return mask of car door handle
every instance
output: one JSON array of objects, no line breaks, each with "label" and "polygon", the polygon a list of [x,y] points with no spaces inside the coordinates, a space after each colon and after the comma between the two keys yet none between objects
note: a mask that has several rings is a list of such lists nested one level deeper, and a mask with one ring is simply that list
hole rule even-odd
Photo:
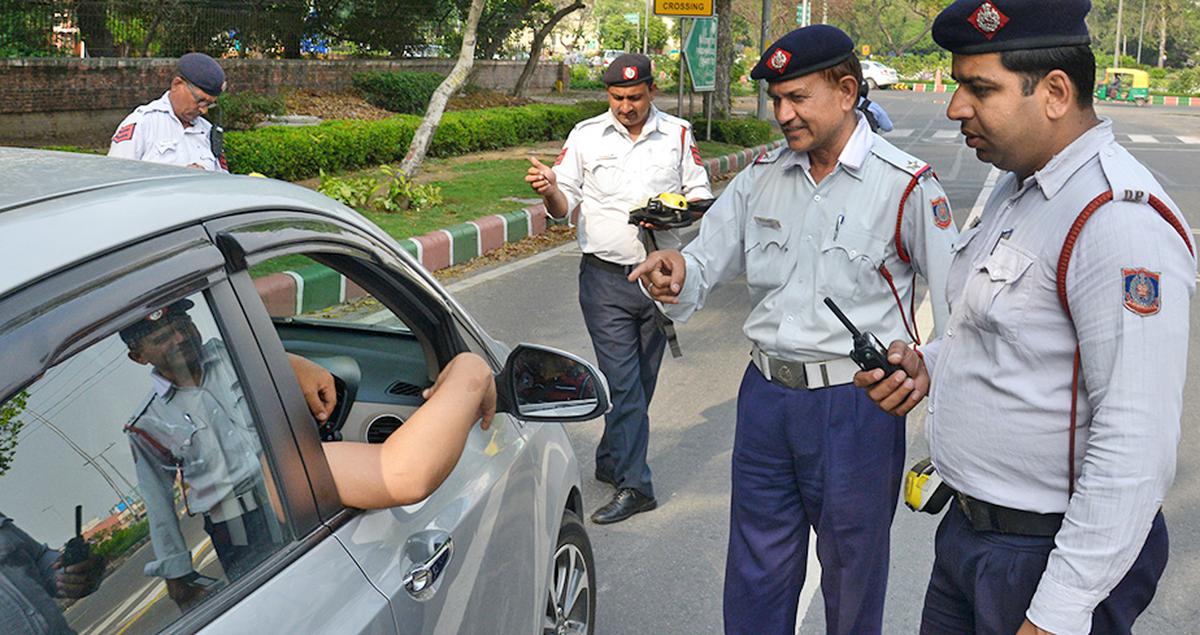
[{"label": "car door handle", "polygon": [[405,576],[403,582],[405,588],[409,594],[418,597],[425,595],[433,588],[450,563],[453,553],[453,540],[447,535],[439,541],[431,556],[425,561],[414,566]]}]

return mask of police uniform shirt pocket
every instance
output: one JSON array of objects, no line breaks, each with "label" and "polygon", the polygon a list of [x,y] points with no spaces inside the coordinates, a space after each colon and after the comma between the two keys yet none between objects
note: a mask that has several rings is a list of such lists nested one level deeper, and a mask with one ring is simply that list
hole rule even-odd
[{"label": "police uniform shirt pocket", "polygon": [[1014,342],[1018,339],[1032,289],[1036,283],[1027,274],[1036,261],[1035,257],[1012,245],[1006,240],[999,240],[994,248],[970,274],[974,281],[968,281],[964,290],[963,302],[967,320],[975,324],[982,330],[1000,334],[1007,341]]},{"label": "police uniform shirt pocket", "polygon": [[777,288],[787,283],[796,266],[795,257],[787,245],[788,229],[779,219],[755,214],[746,229],[744,244],[746,277],[749,287],[767,290]]},{"label": "police uniform shirt pocket", "polygon": [[598,192],[609,195],[621,192],[628,186],[623,165],[618,157],[609,155],[590,160],[584,164],[584,176],[585,182],[590,180]]},{"label": "police uniform shirt pocket", "polygon": [[831,231],[822,243],[818,267],[818,275],[822,294],[849,301],[856,301],[876,290],[876,286],[885,284],[879,269],[884,257],[887,240],[867,232],[842,225],[835,231]]},{"label": "police uniform shirt pocket", "polygon": [[145,160],[158,162],[173,163],[179,150],[177,140],[173,139],[161,139],[152,143],[146,155]]}]

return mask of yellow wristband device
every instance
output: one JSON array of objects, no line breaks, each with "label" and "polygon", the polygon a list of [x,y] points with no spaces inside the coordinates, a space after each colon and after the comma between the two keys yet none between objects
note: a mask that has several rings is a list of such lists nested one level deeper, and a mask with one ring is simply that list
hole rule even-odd
[{"label": "yellow wristband device", "polygon": [[952,490],[945,484],[933,465],[930,458],[926,458],[914,464],[907,474],[905,482],[904,495],[905,504],[914,511],[936,514],[940,512],[951,497]]}]

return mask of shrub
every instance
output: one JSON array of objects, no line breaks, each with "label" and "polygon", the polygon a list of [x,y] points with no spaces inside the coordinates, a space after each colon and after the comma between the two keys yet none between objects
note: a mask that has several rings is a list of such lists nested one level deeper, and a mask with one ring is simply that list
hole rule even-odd
[{"label": "shrub", "polygon": [[[334,173],[397,161],[404,156],[420,120],[413,115],[401,115],[389,119],[374,121],[328,121],[316,126],[302,127],[272,127],[243,132],[231,132],[226,135],[225,150],[231,169],[237,173],[258,172],[273,178],[296,180],[313,177],[321,172]],[[454,156],[472,152],[565,138],[576,123],[606,111],[605,102],[589,101],[570,105],[534,104],[517,107],[448,112],[443,117],[430,145],[429,155],[436,157]]]},{"label": "shrub", "polygon": [[[762,145],[771,141],[773,134],[772,126],[769,122],[750,117],[740,117],[728,119],[713,119],[712,124],[712,141],[747,147]],[[693,121],[694,131],[698,134],[705,130],[707,123],[702,117],[698,117]]]},{"label": "shrub", "polygon": [[[414,183],[406,178],[398,169],[388,165],[380,165],[380,177],[330,177],[322,171],[320,177],[319,192],[357,210],[393,213],[408,210],[418,211],[442,204],[443,200],[440,188],[434,185]],[[380,191],[386,183],[387,189]]]},{"label": "shrub", "polygon": [[352,79],[354,86],[363,93],[365,99],[375,106],[398,113],[423,114],[433,94],[445,77],[436,73],[414,72],[373,72],[355,74]]},{"label": "shrub", "polygon": [[242,92],[244,93],[223,94],[218,97],[216,109],[218,112],[208,119],[212,121],[219,121],[226,130],[248,130],[266,119],[268,115],[281,115],[285,113],[285,104],[283,96]]},{"label": "shrub", "polygon": [[1165,79],[1167,76],[1167,69],[1163,68],[1159,68],[1155,67],[1148,70],[1149,75],[1152,79],[1159,80]]}]

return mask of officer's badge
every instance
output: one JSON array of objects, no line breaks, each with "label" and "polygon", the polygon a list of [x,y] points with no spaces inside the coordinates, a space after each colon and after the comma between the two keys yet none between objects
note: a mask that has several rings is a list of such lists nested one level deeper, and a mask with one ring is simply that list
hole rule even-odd
[{"label": "officer's badge", "polygon": [[933,216],[936,226],[941,229],[946,229],[950,227],[953,221],[950,208],[946,197],[939,197],[931,202]]},{"label": "officer's badge", "polygon": [[165,312],[163,309],[158,309],[151,313],[147,316],[146,320],[151,321],[158,321],[164,316]]},{"label": "officer's badge", "polygon": [[112,138],[112,142],[118,143],[130,140],[133,138],[136,123],[131,123],[122,127],[116,132]]},{"label": "officer's badge", "polygon": [[999,30],[1001,30],[1010,19],[998,10],[998,8],[989,1],[985,1],[975,12],[970,15],[967,19],[986,39],[991,40]]},{"label": "officer's badge", "polygon": [[553,165],[557,166],[561,164],[568,150],[565,146],[556,159]]},{"label": "officer's badge", "polygon": [[626,80],[633,80],[637,78],[638,72],[636,66],[625,66],[623,69],[623,78]]},{"label": "officer's badge", "polygon": [[767,63],[767,67],[779,73],[783,73],[790,61],[791,54],[782,48],[777,48],[776,50],[769,59]]},{"label": "officer's badge", "polygon": [[1160,309],[1160,274],[1143,268],[1122,268],[1124,288],[1124,306],[1134,313],[1143,316],[1155,315]]}]

